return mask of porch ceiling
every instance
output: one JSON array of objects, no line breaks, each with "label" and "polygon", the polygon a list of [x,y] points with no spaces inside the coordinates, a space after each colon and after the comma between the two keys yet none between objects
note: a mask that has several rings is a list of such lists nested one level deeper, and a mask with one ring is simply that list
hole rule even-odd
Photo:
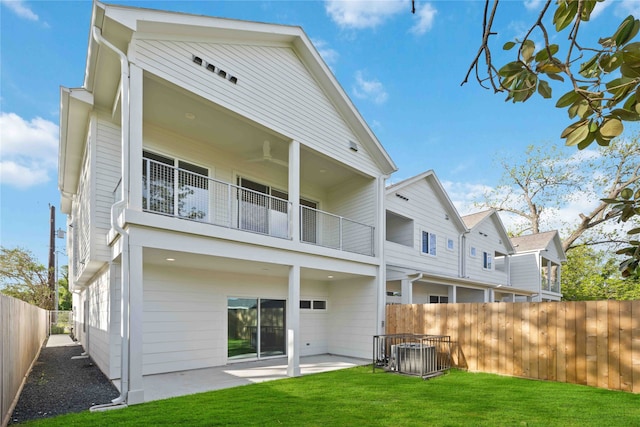
[{"label": "porch ceiling", "polygon": [[[263,142],[269,141],[272,158],[288,163],[288,148],[289,138],[238,115],[224,108],[168,82],[146,74],[144,80],[143,118],[145,123],[193,140],[205,142],[220,150],[248,160],[261,158],[263,154]],[[355,179],[366,180],[359,173],[332,159],[302,145],[300,159],[301,182],[317,187],[328,189]],[[246,162],[248,169],[262,165],[285,170],[282,165],[269,162]]]},{"label": "porch ceiling", "polygon": [[[144,263],[161,266],[212,271],[248,275],[288,278],[289,266],[285,265],[211,256],[177,251],[170,251],[151,248],[144,248]],[[330,270],[325,270],[306,268],[301,268],[301,279],[333,282],[355,278],[360,276],[352,274]],[[167,260],[172,258],[174,261]]]}]

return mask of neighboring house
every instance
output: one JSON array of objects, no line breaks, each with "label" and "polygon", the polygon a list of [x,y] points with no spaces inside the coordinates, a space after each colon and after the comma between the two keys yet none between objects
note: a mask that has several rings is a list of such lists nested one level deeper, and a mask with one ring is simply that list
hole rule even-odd
[{"label": "neighboring house", "polygon": [[386,227],[385,260],[387,275],[387,303],[402,303],[406,304],[511,301],[518,297],[528,298],[533,292],[511,287],[509,280],[509,256],[514,252],[503,226],[496,212],[492,211],[461,217],[433,171],[429,171],[390,186],[386,190]]},{"label": "neighboring house", "polygon": [[557,231],[546,232],[515,237],[511,239],[517,253],[512,258],[512,265],[511,269],[512,281],[520,287],[536,292],[535,301],[560,301],[562,297],[561,284],[561,264],[567,260],[563,249],[561,240]]},{"label": "neighboring house", "polygon": [[397,169],[301,28],[116,6],[94,2],[83,88],[61,88],[59,179],[63,210],[68,216],[71,289],[74,293],[75,335],[109,379],[121,378],[122,398],[130,404],[144,402],[143,375],[224,365],[233,362],[287,356],[289,376],[300,375],[299,356],[325,353],[370,358],[372,335],[383,332],[385,279],[383,258],[385,178]]}]

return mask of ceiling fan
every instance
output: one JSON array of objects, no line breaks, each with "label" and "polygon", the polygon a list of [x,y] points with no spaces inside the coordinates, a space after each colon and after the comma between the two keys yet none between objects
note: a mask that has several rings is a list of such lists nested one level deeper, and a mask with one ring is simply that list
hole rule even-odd
[{"label": "ceiling fan", "polygon": [[279,165],[284,167],[288,167],[288,162],[286,161],[275,158],[271,155],[271,146],[269,140],[265,140],[263,143],[262,152],[262,156],[260,157],[249,159],[246,161],[251,162],[271,162]]}]

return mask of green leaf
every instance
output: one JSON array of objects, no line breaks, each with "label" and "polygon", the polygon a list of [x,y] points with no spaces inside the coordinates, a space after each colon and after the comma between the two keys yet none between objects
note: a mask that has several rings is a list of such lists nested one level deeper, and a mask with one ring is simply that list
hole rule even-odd
[{"label": "green leaf", "polygon": [[586,120],[581,120],[570,125],[564,130],[560,136],[561,138],[565,138],[572,132],[587,122]]},{"label": "green leaf", "polygon": [[557,44],[551,44],[551,45],[543,47],[535,56],[535,60],[539,62],[541,61],[548,60],[549,58],[549,53],[550,51],[552,57],[554,55],[558,52],[559,48]]},{"label": "green leaf", "polygon": [[554,15],[553,20],[557,32],[559,32],[568,26],[574,19],[577,12],[577,1],[573,1],[571,2],[564,2],[559,4]]},{"label": "green leaf", "polygon": [[539,80],[538,87],[538,93],[545,98],[551,98],[552,94],[552,91],[548,83],[549,82],[547,82],[543,80]]},{"label": "green leaf", "polygon": [[586,148],[594,141],[595,137],[595,133],[591,133],[591,131],[584,140],[577,145],[578,149],[581,150],[585,149]]},{"label": "green leaf", "polygon": [[630,188],[624,188],[620,193],[621,198],[625,200],[629,200],[633,195],[633,190]]},{"label": "green leaf", "polygon": [[503,45],[503,50],[507,51],[513,48],[516,44],[515,42],[511,41],[507,42]]},{"label": "green leaf", "polygon": [[535,50],[535,45],[533,41],[529,40],[525,40],[522,45],[521,50],[521,54],[525,62],[528,63],[530,62],[533,56],[533,54]]},{"label": "green leaf", "polygon": [[631,78],[636,78],[640,77],[640,67],[633,67],[625,63],[623,63],[620,68],[620,71],[623,76]]},{"label": "green leaf", "polygon": [[597,69],[598,60],[600,59],[600,54],[596,54],[587,61],[581,64],[579,71],[579,73],[585,77],[589,77],[594,73],[593,69]]},{"label": "green leaf", "polygon": [[640,228],[636,228],[629,230],[627,233],[627,234],[632,235],[636,234],[640,234]]},{"label": "green leaf", "polygon": [[600,128],[600,133],[604,138],[611,139],[618,136],[622,133],[624,128],[621,121],[616,118],[609,118],[604,120]]},{"label": "green leaf", "polygon": [[573,90],[571,90],[559,98],[556,104],[557,109],[558,108],[563,108],[573,104],[577,101],[581,99],[581,96]]},{"label": "green leaf", "polygon": [[621,46],[631,39],[635,23],[635,18],[630,14],[621,24],[618,28],[616,32],[613,37],[615,40],[617,46]]},{"label": "green leaf", "polygon": [[621,120],[626,121],[639,121],[640,119],[640,115],[632,111],[631,111],[624,109],[616,109],[611,111],[611,115]]},{"label": "green leaf", "polygon": [[573,146],[577,145],[581,142],[586,139],[589,134],[589,129],[588,124],[586,120],[584,120],[581,125],[574,130],[567,136],[566,141],[566,146]]},{"label": "green leaf", "polygon": [[504,77],[518,73],[522,71],[523,67],[523,63],[519,61],[514,61],[504,65],[498,72],[498,74]]},{"label": "green leaf", "polygon": [[551,79],[554,80],[564,82],[564,78],[561,76],[557,74],[553,73],[549,73],[545,74]]}]

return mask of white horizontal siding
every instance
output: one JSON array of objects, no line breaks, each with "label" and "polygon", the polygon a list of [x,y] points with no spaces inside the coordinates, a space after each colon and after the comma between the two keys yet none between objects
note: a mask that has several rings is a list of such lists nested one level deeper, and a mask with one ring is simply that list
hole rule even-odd
[{"label": "white horizontal siding", "polygon": [[[145,69],[173,83],[266,126],[320,152],[373,176],[377,176],[379,170],[369,153],[361,146],[357,153],[349,149],[349,140],[358,142],[355,135],[291,48],[287,47],[253,46],[234,44],[176,42],[165,40],[137,40],[134,45],[138,64]],[[238,78],[238,83],[234,84],[191,62],[194,54],[199,56]]]},{"label": "white horizontal siding", "polygon": [[329,352],[329,328],[328,321],[332,312],[332,308],[328,293],[329,293],[327,282],[305,281],[301,285],[301,300],[322,300],[327,301],[327,310],[300,310],[300,337],[299,341],[300,353],[303,356],[322,354]]},{"label": "white horizontal siding", "polygon": [[539,268],[536,254],[530,253],[528,254],[517,254],[511,257],[511,282],[514,287],[530,290],[536,292],[540,292],[541,288],[540,283],[540,270]]},{"label": "white horizontal siding", "polygon": [[120,171],[121,136],[120,127],[110,122],[104,117],[98,117],[96,129],[95,166],[94,171],[95,183],[94,210],[92,228],[94,254],[92,256],[93,260],[108,262],[111,256],[111,252],[107,242],[107,235],[111,226],[110,210],[114,202],[114,190],[121,176]]},{"label": "white horizontal siding", "polygon": [[363,358],[370,358],[373,335],[376,335],[377,308],[377,293],[376,278],[370,279],[358,279],[336,282],[332,282],[329,289],[331,315],[329,321],[329,333],[330,337],[329,348],[329,353],[340,355]]},{"label": "white horizontal siding", "polygon": [[[385,257],[387,264],[397,265],[416,270],[456,277],[459,275],[459,232],[451,220],[444,219],[449,215],[446,205],[436,194],[429,182],[425,178],[396,191],[409,200],[398,197],[392,192],[386,196],[385,203],[387,210],[413,220],[413,243],[412,247],[390,242],[385,242]],[[436,235],[436,256],[422,254],[421,249],[422,230]],[[446,246],[448,237],[454,240],[454,251],[449,251]]]},{"label": "white horizontal siding", "polygon": [[[467,276],[471,279],[489,283],[500,284],[506,284],[507,277],[506,273],[495,269],[495,251],[503,254],[507,253],[506,243],[499,232],[497,224],[493,217],[485,220],[472,229],[467,236],[467,245],[465,257],[467,257],[466,268]],[[490,270],[484,269],[483,252],[488,252],[494,259],[494,268]],[[470,247],[476,247],[476,257],[470,257]]]}]

